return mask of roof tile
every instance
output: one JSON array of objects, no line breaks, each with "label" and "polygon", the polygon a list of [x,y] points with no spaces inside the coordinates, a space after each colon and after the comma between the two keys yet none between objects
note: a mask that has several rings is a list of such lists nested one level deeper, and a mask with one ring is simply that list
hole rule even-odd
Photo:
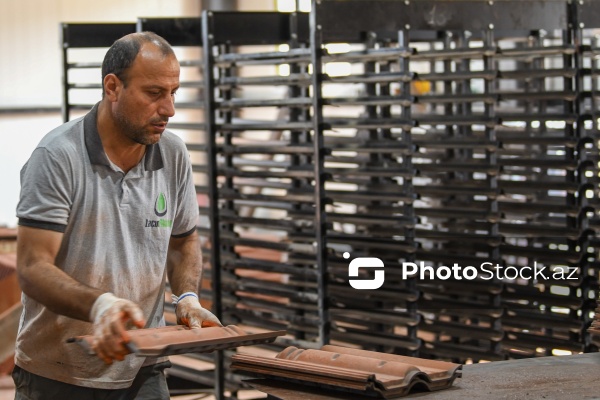
[{"label": "roof tile", "polygon": [[[198,329],[190,329],[184,326],[178,325],[162,327],[132,330],[128,331],[131,340],[128,346],[130,351],[138,356],[151,356],[158,357],[179,354],[208,352],[241,346],[272,342],[279,336],[285,335],[286,331],[272,331],[257,333],[249,333],[234,325],[223,327],[210,327]],[[90,354],[94,354],[91,348],[93,336],[80,336],[69,340],[69,342],[75,342],[87,349]]]},{"label": "roof tile", "polygon": [[364,395],[376,395],[386,398],[393,398],[407,395],[415,385],[431,391],[449,388],[456,377],[460,377],[462,365],[447,362],[381,353],[330,345],[327,345],[318,350],[289,347],[280,352],[275,359],[242,354],[237,354],[232,357],[232,369],[264,377],[300,383],[311,386],[322,385],[327,388],[360,393]]}]

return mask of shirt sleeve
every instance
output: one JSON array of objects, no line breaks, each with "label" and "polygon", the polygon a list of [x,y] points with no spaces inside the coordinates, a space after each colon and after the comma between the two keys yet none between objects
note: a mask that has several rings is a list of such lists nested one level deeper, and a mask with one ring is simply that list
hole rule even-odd
[{"label": "shirt sleeve", "polygon": [[20,198],[17,207],[17,216],[19,220],[19,225],[64,232],[68,222],[72,202],[70,196],[72,179],[68,173],[67,160],[60,162],[46,148],[38,147],[32,154],[30,158],[23,167],[20,175],[21,185]]},{"label": "shirt sleeve", "polygon": [[174,220],[172,232],[172,237],[183,237],[192,234],[195,230],[199,221],[199,209],[193,177],[191,161],[186,149],[180,159],[182,160],[180,168],[181,168],[179,187],[177,198],[177,211]]}]

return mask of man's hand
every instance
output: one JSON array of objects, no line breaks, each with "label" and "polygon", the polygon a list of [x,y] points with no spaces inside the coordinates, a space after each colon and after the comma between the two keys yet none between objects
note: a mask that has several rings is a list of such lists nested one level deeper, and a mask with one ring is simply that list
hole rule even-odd
[{"label": "man's hand", "polygon": [[195,294],[191,295],[187,293],[181,296],[181,300],[177,301],[176,306],[177,324],[183,324],[191,328],[212,327],[212,326],[221,327],[222,325],[218,318],[212,313],[201,306],[197,297]]},{"label": "man's hand", "polygon": [[94,338],[93,349],[99,357],[107,364],[112,364],[113,360],[117,360],[122,361],[126,355],[130,353],[125,344],[129,342],[130,338],[127,332],[127,326],[130,322],[135,326],[139,328],[143,328],[145,324],[144,316],[140,308],[134,303],[128,300],[116,297],[111,293],[105,293],[98,297],[91,310],[90,318],[94,326]]}]

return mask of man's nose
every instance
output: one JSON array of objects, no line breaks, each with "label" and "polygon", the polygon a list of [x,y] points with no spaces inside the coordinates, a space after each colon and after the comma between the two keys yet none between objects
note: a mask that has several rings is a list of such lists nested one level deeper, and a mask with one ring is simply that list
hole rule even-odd
[{"label": "man's nose", "polygon": [[174,98],[173,96],[169,95],[163,98],[161,102],[159,107],[158,112],[161,116],[171,117],[175,115]]}]

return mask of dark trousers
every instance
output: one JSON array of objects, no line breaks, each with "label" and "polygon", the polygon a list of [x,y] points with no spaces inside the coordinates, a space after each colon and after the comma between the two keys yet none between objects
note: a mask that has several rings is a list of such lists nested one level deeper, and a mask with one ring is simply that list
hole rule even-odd
[{"label": "dark trousers", "polygon": [[170,361],[154,365],[141,368],[134,380],[131,387],[124,389],[95,389],[65,383],[42,377],[28,372],[19,367],[15,366],[12,376],[16,386],[15,400],[170,400],[164,369],[171,367]]}]

